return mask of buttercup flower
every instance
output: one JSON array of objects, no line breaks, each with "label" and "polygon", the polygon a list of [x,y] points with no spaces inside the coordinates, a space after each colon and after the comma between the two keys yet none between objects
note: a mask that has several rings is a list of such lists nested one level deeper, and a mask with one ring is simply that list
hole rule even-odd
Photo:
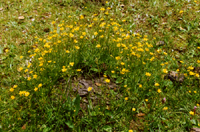
[{"label": "buttercup flower", "polygon": [[194,115],[194,112],[192,111],[189,112],[190,115]]},{"label": "buttercup flower", "polygon": [[35,86],[34,91],[37,91],[39,89],[36,87]]},{"label": "buttercup flower", "polygon": [[13,92],[15,90],[12,88],[10,88],[10,92]]},{"label": "buttercup flower", "polygon": [[147,76],[151,76],[152,75],[148,72],[147,71],[145,75]]},{"label": "buttercup flower", "polygon": [[158,89],[157,92],[160,93],[162,92],[161,89]]},{"label": "buttercup flower", "polygon": [[167,69],[165,69],[161,70],[165,73],[168,73]]},{"label": "buttercup flower", "polygon": [[101,46],[102,45],[98,44],[97,43],[96,48],[100,48]]},{"label": "buttercup flower", "polygon": [[132,108],[132,111],[136,111],[136,108]]},{"label": "buttercup flower", "polygon": [[15,100],[15,96],[11,96],[12,101],[14,98]]},{"label": "buttercup flower", "polygon": [[160,86],[160,84],[156,83],[155,82],[155,86]]},{"label": "buttercup flower", "polygon": [[19,85],[14,85],[13,88],[17,88],[18,86]]},{"label": "buttercup flower", "polygon": [[110,83],[110,79],[106,79],[105,81],[106,83]]},{"label": "buttercup flower", "polygon": [[168,108],[169,107],[164,107],[163,110],[167,110]]},{"label": "buttercup flower", "polygon": [[70,62],[70,66],[73,66],[74,64],[74,62]]},{"label": "buttercup flower", "polygon": [[92,87],[88,87],[88,91],[89,93],[92,89]]},{"label": "buttercup flower", "polygon": [[41,82],[38,86],[38,88],[42,87],[42,86]]}]

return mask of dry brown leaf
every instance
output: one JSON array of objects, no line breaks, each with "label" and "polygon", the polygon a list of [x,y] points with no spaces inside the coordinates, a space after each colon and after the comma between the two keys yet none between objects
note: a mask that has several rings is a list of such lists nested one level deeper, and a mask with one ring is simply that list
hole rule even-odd
[{"label": "dry brown leaf", "polygon": [[102,85],[99,83],[95,83],[95,85],[100,86]]},{"label": "dry brown leaf", "polygon": [[192,128],[192,130],[196,132],[200,132],[200,128]]},{"label": "dry brown leaf", "polygon": [[24,18],[24,16],[19,16],[18,18],[19,20],[23,20]]},{"label": "dry brown leaf", "polygon": [[184,28],[180,27],[180,30],[186,30]]},{"label": "dry brown leaf", "polygon": [[24,130],[26,129],[26,125],[25,123],[22,127],[23,131]]},{"label": "dry brown leaf", "polygon": [[143,113],[138,113],[137,116],[140,117],[145,116],[145,114]]}]

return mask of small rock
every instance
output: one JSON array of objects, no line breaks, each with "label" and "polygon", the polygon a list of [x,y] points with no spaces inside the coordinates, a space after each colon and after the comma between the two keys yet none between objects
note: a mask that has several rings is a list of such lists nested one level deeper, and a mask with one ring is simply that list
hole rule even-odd
[{"label": "small rock", "polygon": [[24,18],[24,16],[19,16],[18,18],[19,20],[23,20]]},{"label": "small rock", "polygon": [[78,94],[82,97],[87,95],[88,94],[88,90],[86,89],[79,89],[78,92]]},{"label": "small rock", "polygon": [[119,5],[123,8],[124,8],[124,4]]},{"label": "small rock", "polygon": [[158,41],[156,45],[158,46],[162,46],[166,44],[165,43],[164,41],[160,41],[159,42]]},{"label": "small rock", "polygon": [[192,128],[192,131],[195,132],[200,132],[200,128]]},{"label": "small rock", "polygon": [[165,79],[169,79],[173,82],[176,82],[174,81],[181,83],[183,82],[185,78],[184,74],[178,74],[178,73],[174,71],[170,71],[165,77]]}]

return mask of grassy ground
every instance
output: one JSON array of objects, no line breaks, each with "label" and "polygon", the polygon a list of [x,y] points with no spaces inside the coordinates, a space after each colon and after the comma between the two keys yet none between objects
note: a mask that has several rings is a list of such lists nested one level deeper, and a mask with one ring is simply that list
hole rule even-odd
[{"label": "grassy ground", "polygon": [[189,131],[200,126],[199,114],[200,92],[199,87],[200,61],[199,57],[200,45],[200,17],[199,13],[200,9],[200,1],[196,0],[186,1],[188,0],[165,0],[135,1],[127,0],[119,1],[115,0],[109,1],[92,1],[65,0],[61,1],[53,0],[13,0],[3,1],[0,2],[0,21],[1,25],[0,34],[0,93],[0,131],[130,131]]}]

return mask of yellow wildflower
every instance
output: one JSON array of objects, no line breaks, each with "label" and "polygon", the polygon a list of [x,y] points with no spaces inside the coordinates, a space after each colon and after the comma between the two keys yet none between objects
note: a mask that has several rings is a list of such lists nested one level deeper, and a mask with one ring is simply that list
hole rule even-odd
[{"label": "yellow wildflower", "polygon": [[200,77],[198,73],[195,74],[196,77]]},{"label": "yellow wildflower", "polygon": [[34,76],[33,74],[33,78],[36,79],[37,77],[36,73]]},{"label": "yellow wildflower", "polygon": [[191,114],[189,115],[194,115],[194,112],[192,111],[188,112]]},{"label": "yellow wildflower", "polygon": [[10,49],[6,49],[5,52],[7,53],[9,50]]},{"label": "yellow wildflower", "polygon": [[167,110],[168,108],[169,107],[164,107],[163,110]]},{"label": "yellow wildflower", "polygon": [[10,88],[10,92],[13,92],[15,90],[12,88]]},{"label": "yellow wildflower", "polygon": [[191,66],[190,67],[189,65],[188,70],[193,70],[195,68]]},{"label": "yellow wildflower", "polygon": [[191,75],[195,75],[195,73],[191,71],[188,73]]},{"label": "yellow wildflower", "polygon": [[160,93],[162,92],[161,89],[158,89],[157,92]]},{"label": "yellow wildflower", "polygon": [[30,93],[29,92],[25,92],[25,95],[26,97],[29,96]]},{"label": "yellow wildflower", "polygon": [[42,86],[41,82],[38,86],[38,88],[42,87]]},{"label": "yellow wildflower", "polygon": [[115,57],[116,60],[120,60],[120,56],[116,56],[118,57]]},{"label": "yellow wildflower", "polygon": [[31,79],[31,77],[28,77],[27,80],[30,81]]},{"label": "yellow wildflower", "polygon": [[110,83],[110,79],[106,79],[105,81],[106,83]]},{"label": "yellow wildflower", "polygon": [[100,48],[101,46],[102,45],[98,44],[97,43],[96,48]]},{"label": "yellow wildflower", "polygon": [[75,70],[79,72],[82,70],[80,69]]},{"label": "yellow wildflower", "polygon": [[89,93],[92,89],[92,87],[88,87],[88,91]]},{"label": "yellow wildflower", "polygon": [[75,46],[76,49],[80,49],[80,47],[79,46]]},{"label": "yellow wildflower", "polygon": [[74,64],[74,62],[70,62],[70,66],[73,66]]},{"label": "yellow wildflower", "polygon": [[12,101],[14,98],[15,100],[15,96],[11,96]]},{"label": "yellow wildflower", "polygon": [[103,11],[106,9],[104,8],[99,9],[102,11]]},{"label": "yellow wildflower", "polygon": [[125,63],[123,62],[121,62],[121,65],[125,65]]},{"label": "yellow wildflower", "polygon": [[19,85],[14,85],[13,88],[17,88],[18,86]]},{"label": "yellow wildflower", "polygon": [[146,72],[145,74],[146,76],[150,76],[152,75],[148,72]]},{"label": "yellow wildflower", "polygon": [[35,86],[34,91],[37,91],[39,89],[36,87]]},{"label": "yellow wildflower", "polygon": [[165,69],[161,70],[165,73],[168,73],[167,69]]},{"label": "yellow wildflower", "polygon": [[159,83],[155,83],[155,86],[160,86],[160,84]]},{"label": "yellow wildflower", "polygon": [[182,10],[180,10],[179,13],[181,14],[185,11]]},{"label": "yellow wildflower", "polygon": [[82,15],[80,15],[80,19],[84,19],[84,16]]},{"label": "yellow wildflower", "polygon": [[20,67],[18,70],[20,73],[23,69],[23,67]]},{"label": "yellow wildflower", "polygon": [[65,66],[64,67],[63,65],[62,72],[66,72],[67,70]]}]

